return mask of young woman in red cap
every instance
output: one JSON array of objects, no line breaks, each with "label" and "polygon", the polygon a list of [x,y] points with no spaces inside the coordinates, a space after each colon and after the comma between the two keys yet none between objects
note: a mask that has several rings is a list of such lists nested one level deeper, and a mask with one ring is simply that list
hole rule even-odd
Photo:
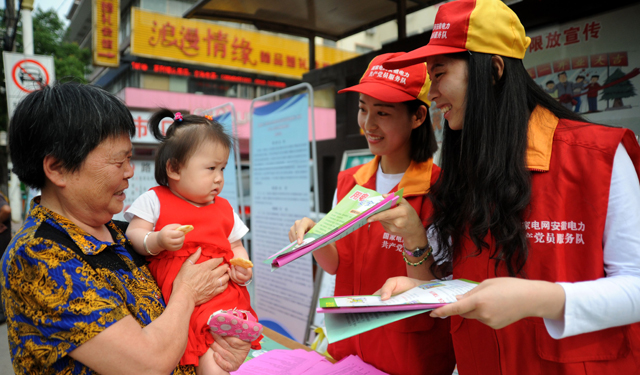
[{"label": "young woman in red cap", "polygon": [[[377,157],[367,164],[351,168],[339,174],[336,200],[341,199],[357,184],[384,194],[404,189],[401,207],[409,219],[386,220],[384,213],[372,217],[375,221],[334,244],[313,252],[319,265],[330,274],[336,274],[335,295],[353,295],[372,294],[387,278],[399,275],[425,279],[433,278],[429,268],[434,261],[425,230],[432,210],[427,193],[439,174],[439,168],[432,163],[432,155],[437,148],[430,120],[426,95],[430,86],[425,63],[398,70],[386,70],[381,66],[384,62],[403,53],[384,54],[373,59],[358,85],[342,90],[360,93],[358,123],[367,139],[370,151]],[[424,313],[329,345],[329,353],[338,360],[349,355],[358,355],[366,362],[389,374],[416,375],[432,374],[450,375],[455,366],[448,319],[433,319]],[[289,239],[301,243],[304,233],[316,224],[311,219],[303,218],[294,224],[289,233]]]},{"label": "young woman in red cap", "polygon": [[[516,15],[499,0],[458,0],[440,6],[429,45],[383,64],[391,69],[426,61],[432,82],[429,97],[443,112],[448,123],[443,140],[441,178],[432,186],[433,218],[439,252],[453,261],[453,277],[480,281],[480,285],[453,304],[432,311],[432,317],[451,316],[453,341],[460,374],[637,374],[640,370],[640,239],[640,147],[631,131],[588,123],[547,95],[528,75],[521,61],[530,41]],[[402,277],[389,280],[381,290],[384,298],[423,282]]]}]

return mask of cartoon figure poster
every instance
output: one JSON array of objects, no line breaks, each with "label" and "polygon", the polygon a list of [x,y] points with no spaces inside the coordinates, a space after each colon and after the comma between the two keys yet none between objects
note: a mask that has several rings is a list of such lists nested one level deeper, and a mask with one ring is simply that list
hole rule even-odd
[{"label": "cartoon figure poster", "polygon": [[640,97],[637,92],[640,87],[640,45],[635,39],[640,33],[640,25],[637,21],[637,16],[640,12],[639,4],[562,24],[529,30],[527,34],[532,40],[524,59],[524,64],[532,78],[550,95],[567,108],[582,115],[591,122],[625,127],[633,130],[636,134],[640,134]]}]

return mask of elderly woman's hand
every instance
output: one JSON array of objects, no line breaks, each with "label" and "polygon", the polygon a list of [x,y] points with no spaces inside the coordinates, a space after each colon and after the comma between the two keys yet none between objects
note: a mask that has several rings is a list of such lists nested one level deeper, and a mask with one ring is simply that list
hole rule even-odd
[{"label": "elderly woman's hand", "polygon": [[223,337],[213,333],[214,340],[215,340],[211,347],[214,352],[214,358],[217,364],[224,370],[228,372],[236,371],[244,361],[248,354],[251,347],[251,343],[243,341],[234,337]]},{"label": "elderly woman's hand", "polygon": [[183,264],[180,271],[174,280],[173,287],[174,291],[180,288],[185,288],[191,294],[196,305],[204,303],[221,293],[227,288],[229,279],[228,270],[228,264],[220,265],[224,258],[214,258],[197,264],[202,249],[198,248],[198,250],[187,259]]},{"label": "elderly woman's hand", "polygon": [[377,221],[381,223],[385,230],[388,234],[399,236],[403,238],[405,248],[412,249],[428,245],[428,241],[425,228],[416,211],[405,199],[401,199],[401,202],[395,207],[372,216],[368,220],[369,223]]}]

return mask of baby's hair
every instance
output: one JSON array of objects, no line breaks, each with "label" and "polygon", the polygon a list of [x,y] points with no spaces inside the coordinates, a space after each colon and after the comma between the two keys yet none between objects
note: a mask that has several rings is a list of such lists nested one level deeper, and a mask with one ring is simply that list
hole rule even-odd
[{"label": "baby's hair", "polygon": [[[162,108],[153,114],[148,122],[148,126],[151,132],[161,143],[156,156],[155,165],[155,179],[159,185],[168,186],[167,164],[169,164],[173,170],[178,171],[188,160],[204,141],[211,141],[231,151],[232,143],[231,137],[224,130],[223,126],[215,120],[210,120],[206,117],[194,115],[181,115],[181,119],[168,109]],[[175,119],[166,132],[166,136],[162,132],[161,125],[164,118]]]}]

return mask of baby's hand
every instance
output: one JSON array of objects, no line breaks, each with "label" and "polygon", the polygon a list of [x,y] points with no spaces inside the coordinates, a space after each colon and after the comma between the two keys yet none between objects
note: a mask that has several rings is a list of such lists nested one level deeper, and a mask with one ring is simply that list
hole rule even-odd
[{"label": "baby's hand", "polygon": [[184,243],[185,237],[185,233],[182,231],[176,230],[176,228],[180,227],[180,224],[171,224],[165,226],[158,232],[157,239],[158,245],[165,250],[174,251],[181,249]]},{"label": "baby's hand", "polygon": [[244,284],[251,280],[252,276],[252,270],[250,267],[249,269],[241,267],[235,265],[231,265],[229,269],[229,273],[231,280],[238,284]]}]

